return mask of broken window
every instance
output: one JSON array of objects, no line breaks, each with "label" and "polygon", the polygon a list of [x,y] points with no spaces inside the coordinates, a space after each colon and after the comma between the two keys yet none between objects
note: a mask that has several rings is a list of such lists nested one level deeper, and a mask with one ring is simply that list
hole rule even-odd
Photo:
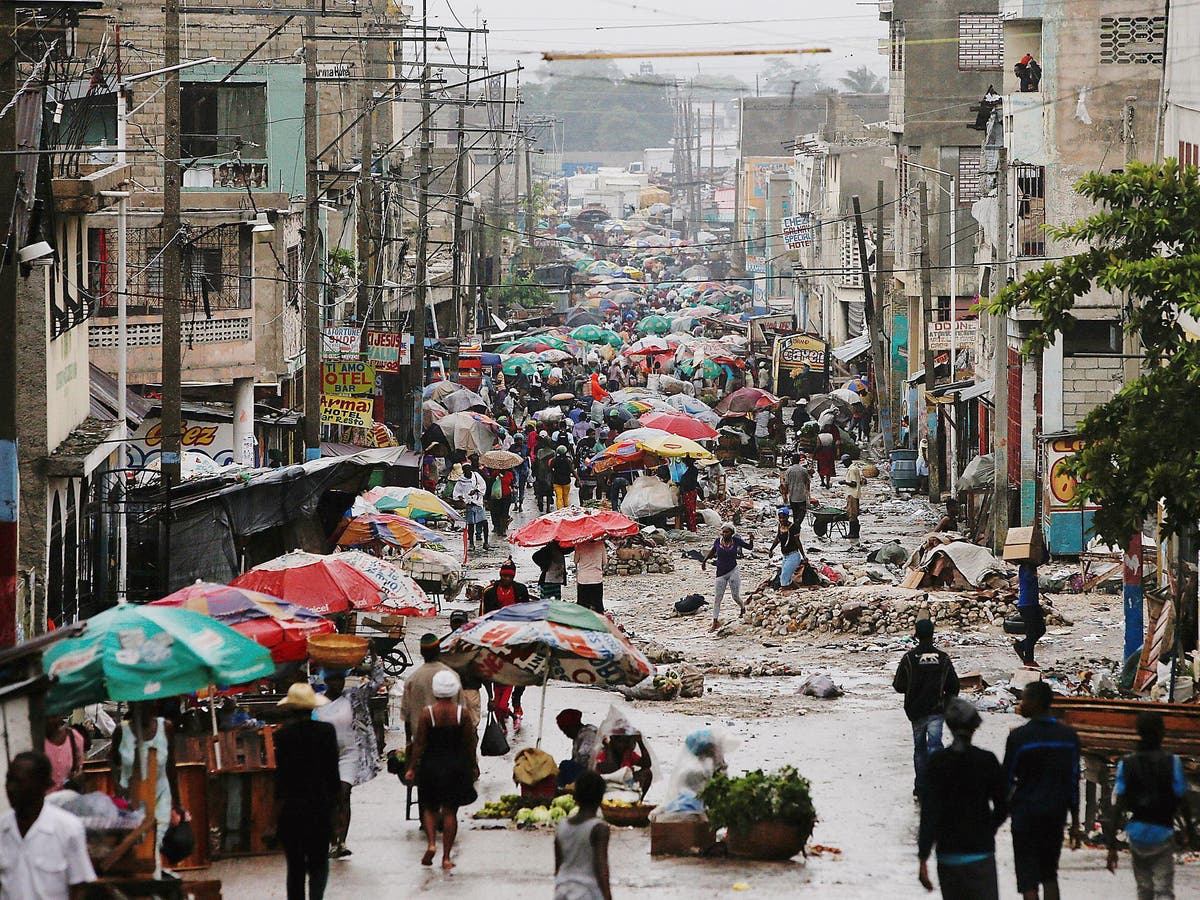
[{"label": "broken window", "polygon": [[1045,234],[1044,227],[1046,223],[1045,190],[1045,170],[1043,166],[1017,165],[1013,167],[1015,187],[1015,207],[1017,215],[1017,253],[1019,257],[1041,257],[1045,255]]},{"label": "broken window", "polygon": [[1077,320],[1063,333],[1063,354],[1068,357],[1077,356],[1114,355],[1122,353],[1122,333],[1119,323],[1106,320]]},{"label": "broken window", "polygon": [[240,153],[242,159],[265,160],[267,156],[266,145],[266,85],[257,83],[218,83],[195,82],[181,84],[181,147],[184,158],[199,158]]}]

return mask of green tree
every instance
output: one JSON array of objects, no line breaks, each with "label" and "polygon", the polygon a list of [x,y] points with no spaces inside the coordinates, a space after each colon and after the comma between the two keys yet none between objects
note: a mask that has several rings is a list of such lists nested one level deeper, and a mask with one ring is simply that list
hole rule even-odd
[{"label": "green tree", "polygon": [[866,65],[848,71],[838,80],[847,92],[865,94],[883,93],[886,89],[886,82]]},{"label": "green tree", "polygon": [[813,64],[798,66],[783,57],[776,57],[769,62],[762,72],[760,78],[760,85],[767,92],[780,95],[808,95],[829,89],[822,77],[820,67]]},{"label": "green tree", "polygon": [[1030,308],[1039,316],[1025,345],[1026,353],[1039,353],[1060,334],[1069,332],[1075,321],[1072,311],[1078,299],[1097,287],[1127,298],[1123,317],[1126,331],[1139,337],[1146,358],[1143,373],[1085,418],[1078,430],[1085,446],[1067,465],[1080,482],[1077,500],[1097,503],[1096,530],[1107,542],[1124,545],[1163,499],[1167,514],[1166,530],[1176,535],[1193,530],[1200,516],[1200,402],[1200,343],[1187,338],[1179,317],[1200,318],[1200,184],[1195,167],[1182,167],[1170,159],[1158,166],[1131,162],[1122,173],[1092,173],[1079,180],[1075,190],[1098,206],[1096,212],[1071,226],[1046,228],[1053,238],[1080,244],[1086,249],[1040,268],[1004,289],[989,306],[990,313],[1003,315],[1020,307]]}]

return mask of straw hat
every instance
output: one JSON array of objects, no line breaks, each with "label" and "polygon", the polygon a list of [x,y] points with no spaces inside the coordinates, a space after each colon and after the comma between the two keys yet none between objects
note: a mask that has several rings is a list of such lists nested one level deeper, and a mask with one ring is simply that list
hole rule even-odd
[{"label": "straw hat", "polygon": [[295,683],[290,686],[286,697],[278,702],[278,706],[296,710],[312,710],[325,705],[329,702],[328,698],[315,692],[312,686],[306,683]]}]

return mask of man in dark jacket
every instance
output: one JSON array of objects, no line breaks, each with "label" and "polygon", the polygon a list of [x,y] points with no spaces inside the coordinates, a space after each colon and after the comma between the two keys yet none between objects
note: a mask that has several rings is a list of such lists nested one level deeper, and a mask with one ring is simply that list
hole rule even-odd
[{"label": "man in dark jacket", "polygon": [[1080,844],[1079,811],[1080,748],[1076,731],[1050,716],[1052,692],[1046,683],[1037,680],[1024,688],[1018,711],[1030,721],[1011,732],[1007,741],[1004,766],[1009,786],[1011,825],[1017,888],[1026,900],[1038,900],[1040,886],[1044,887],[1044,900],[1060,900],[1057,875],[1067,815],[1071,815],[1071,847],[1076,850]]},{"label": "man in dark jacket", "polygon": [[982,722],[978,711],[968,701],[955,697],[946,702],[944,715],[946,724],[954,737],[950,748],[934,753],[929,762],[926,791],[922,802],[918,842],[920,863],[919,880],[926,889],[934,890],[929,877],[927,860],[934,846],[937,850],[937,872],[943,900],[999,900],[995,857],[995,832],[1007,816],[1007,787],[1000,763],[992,752],[971,746],[972,736]]},{"label": "man in dark jacket", "polygon": [[286,722],[274,735],[275,757],[275,794],[278,819],[277,834],[285,853],[288,900],[305,900],[307,879],[310,898],[323,897],[328,876],[330,843],[333,835],[333,816],[341,790],[336,732],[332,724],[312,720],[313,710],[327,703],[328,699],[315,693],[309,684],[292,684],[286,697],[279,705],[289,713]]},{"label": "man in dark jacket", "polygon": [[948,655],[933,646],[934,625],[931,619],[918,619],[915,629],[918,645],[905,654],[898,667],[893,680],[893,687],[896,692],[904,694],[904,710],[912,726],[914,745],[914,797],[921,799],[925,786],[929,758],[934,752],[943,748],[943,711],[946,700],[959,694],[959,681],[953,665]]},{"label": "man in dark jacket", "polygon": [[1191,824],[1189,807],[1184,800],[1187,786],[1181,758],[1161,750],[1165,726],[1161,713],[1149,710],[1138,713],[1139,750],[1118,762],[1111,820],[1107,825],[1108,869],[1115,873],[1118,863],[1117,835],[1124,812],[1129,812],[1131,820],[1125,825],[1138,897],[1174,897],[1174,821],[1176,811],[1182,809],[1190,834]]}]

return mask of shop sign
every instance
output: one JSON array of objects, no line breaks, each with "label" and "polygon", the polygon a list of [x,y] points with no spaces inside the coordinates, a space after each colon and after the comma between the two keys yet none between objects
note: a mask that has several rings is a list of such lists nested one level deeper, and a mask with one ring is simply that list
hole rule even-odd
[{"label": "shop sign", "polygon": [[411,335],[388,331],[368,330],[366,334],[366,360],[374,365],[376,372],[383,373],[396,374],[411,364]]},{"label": "shop sign", "polygon": [[775,345],[775,352],[779,368],[793,372],[802,371],[821,373],[825,371],[827,351],[825,342],[818,338],[804,334],[778,336]]},{"label": "shop sign", "polygon": [[321,423],[369,429],[373,427],[373,414],[374,402],[371,398],[347,397],[323,394],[321,398]]},{"label": "shop sign", "polygon": [[348,396],[370,396],[374,394],[375,384],[375,367],[370,363],[357,361],[324,362],[323,371],[322,392],[327,395]]},{"label": "shop sign", "polygon": [[949,321],[935,321],[928,324],[929,347],[934,350],[949,350],[951,346],[951,326],[954,325],[954,332],[955,344],[958,350],[963,350],[974,346],[979,334],[979,320],[959,320],[953,323]]},{"label": "shop sign", "polygon": [[326,325],[323,331],[322,354],[323,359],[339,359],[348,358],[357,360],[361,357],[360,350],[360,343],[361,331],[357,326],[334,325]]}]

